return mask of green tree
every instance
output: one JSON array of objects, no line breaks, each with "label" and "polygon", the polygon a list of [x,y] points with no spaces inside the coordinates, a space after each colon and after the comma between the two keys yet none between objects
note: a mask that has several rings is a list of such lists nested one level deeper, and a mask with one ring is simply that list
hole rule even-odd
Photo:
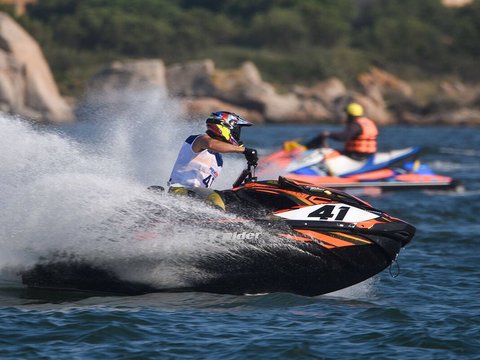
[{"label": "green tree", "polygon": [[480,56],[480,48],[479,44],[480,34],[480,1],[475,1],[472,5],[459,9],[456,14],[457,16],[456,26],[453,31],[454,42],[455,49],[456,51],[468,53],[473,56]]},{"label": "green tree", "polygon": [[210,57],[221,66],[236,66],[246,59],[254,61],[268,80],[278,82],[312,82],[332,75],[352,82],[356,75],[373,64],[398,71],[398,75],[421,74],[426,77],[434,75],[454,75],[469,79],[476,79],[480,49],[477,45],[480,34],[480,0],[475,0],[472,5],[458,9],[445,8],[438,0],[362,0],[225,0],[40,0],[37,5],[30,7],[27,15],[18,19],[40,43],[58,79],[69,88],[83,83],[84,79],[105,63],[115,59],[142,57],[160,57],[168,63]]},{"label": "green tree", "polygon": [[306,42],[308,31],[302,22],[302,18],[299,13],[291,9],[275,8],[264,14],[259,14],[254,17],[252,23],[251,28],[248,34],[248,43],[253,46],[258,48],[263,47],[287,51],[294,51],[304,46]]},{"label": "green tree", "polygon": [[326,0],[321,1],[307,1],[301,2],[295,7],[299,11],[302,17],[302,21],[308,29],[309,42],[315,46],[317,45],[322,46],[331,47],[339,45],[345,45],[349,42],[350,34],[350,23],[352,22],[354,14],[354,9],[351,5],[351,1],[345,0],[332,1]]}]

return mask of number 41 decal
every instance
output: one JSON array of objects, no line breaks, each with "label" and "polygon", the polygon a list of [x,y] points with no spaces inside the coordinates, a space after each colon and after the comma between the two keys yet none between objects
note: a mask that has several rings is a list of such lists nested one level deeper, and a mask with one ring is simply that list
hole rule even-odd
[{"label": "number 41 decal", "polygon": [[325,205],[308,214],[308,217],[314,217],[318,218],[322,220],[325,220],[333,218],[337,221],[342,221],[345,217],[348,211],[349,211],[349,207],[343,206],[339,207],[339,211],[336,215],[332,212],[335,210],[335,205]]},{"label": "number 41 decal", "polygon": [[291,220],[310,221],[317,221],[321,222],[325,221],[334,222],[339,222],[356,223],[373,219],[378,217],[377,214],[345,204],[339,203],[333,204],[320,204],[302,207],[297,209],[292,210],[275,214],[276,216]]}]

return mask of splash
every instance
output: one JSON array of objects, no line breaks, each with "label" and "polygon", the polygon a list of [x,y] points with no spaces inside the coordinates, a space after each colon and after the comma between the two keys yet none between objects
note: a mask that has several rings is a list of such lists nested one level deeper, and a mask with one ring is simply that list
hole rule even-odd
[{"label": "splash", "polygon": [[[196,268],[194,259],[207,258],[213,253],[225,256],[240,256],[241,243],[221,237],[226,228],[205,227],[201,226],[207,218],[234,218],[211,208],[200,206],[195,200],[175,201],[169,195],[153,193],[146,188],[153,184],[165,185],[182,140],[188,135],[203,132],[203,122],[186,122],[176,103],[153,92],[122,95],[122,107],[106,102],[84,106],[81,115],[84,120],[68,128],[42,128],[6,115],[0,115],[0,131],[4,140],[0,145],[0,204],[0,243],[2,250],[0,257],[0,271],[20,273],[41,261],[56,261],[74,258],[113,271],[121,279],[146,283],[158,288],[188,286],[188,282],[210,275]],[[228,187],[235,177],[235,170],[224,176],[218,187]],[[242,161],[233,162],[229,159],[233,169],[241,168]],[[260,231],[252,225],[251,232]]]},{"label": "splash", "polygon": [[333,292],[326,295],[327,297],[349,299],[363,301],[375,299],[378,285],[379,279],[378,277],[372,277],[362,282],[344,289]]}]

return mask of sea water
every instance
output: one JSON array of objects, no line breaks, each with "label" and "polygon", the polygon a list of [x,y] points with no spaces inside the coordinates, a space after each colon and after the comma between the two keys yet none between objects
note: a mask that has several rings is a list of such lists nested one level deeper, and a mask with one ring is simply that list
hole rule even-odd
[{"label": "sea water", "polygon": [[[399,256],[399,277],[391,277],[388,270],[358,285],[330,294],[313,298],[284,293],[237,296],[200,293],[167,293],[136,296],[116,296],[104,294],[26,289],[21,283],[18,273],[53,252],[68,253],[102,264],[115,264],[124,277],[161,285],[188,283],[192,276],[204,276],[189,265],[192,256],[207,256],[212,252],[235,250],[236,237],[224,239],[225,243],[199,241],[199,234],[205,231],[194,224],[177,223],[175,214],[215,211],[204,209],[189,201],[174,205],[146,190],[149,185],[165,185],[180,144],[187,135],[202,132],[202,119],[185,119],[174,102],[150,94],[131,99],[129,105],[121,109],[92,109],[80,123],[65,127],[35,126],[7,115],[0,115],[0,330],[0,359],[67,358],[71,359],[122,358],[302,359],[375,358],[469,359],[480,358],[480,178],[480,132],[477,128],[445,127],[390,127],[381,129],[380,149],[392,149],[415,145],[424,146],[423,161],[437,172],[462,180],[467,190],[462,193],[406,191],[365,198],[375,206],[416,226],[417,234]],[[306,139],[321,130],[322,126],[258,125],[243,132],[245,143],[265,154],[278,148],[282,141],[297,137]],[[143,206],[160,207],[169,214],[159,225],[161,236],[147,241],[133,241],[129,235],[132,223],[143,219]],[[237,156],[227,156],[223,175],[215,188],[228,188],[242,168],[244,162]],[[141,264],[151,260],[161,264],[153,269]]]}]

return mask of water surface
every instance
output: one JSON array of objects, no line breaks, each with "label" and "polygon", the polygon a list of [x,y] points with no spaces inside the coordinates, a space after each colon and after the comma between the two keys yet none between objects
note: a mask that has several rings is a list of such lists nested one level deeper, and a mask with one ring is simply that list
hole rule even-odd
[{"label": "water surface", "polygon": [[[177,129],[151,121],[120,122],[121,126],[107,124],[97,133],[95,125],[85,124],[65,130],[35,129],[21,125],[12,126],[12,119],[2,117],[0,124],[8,139],[1,145],[2,215],[0,269],[0,358],[66,358],[83,359],[124,358],[301,359],[376,358],[469,359],[480,358],[480,258],[479,254],[480,174],[480,131],[474,128],[426,127],[393,127],[381,129],[380,149],[391,149],[420,144],[425,148],[424,161],[439,173],[461,179],[468,190],[463,193],[398,192],[367,199],[375,206],[416,225],[417,234],[411,244],[402,251],[399,259],[400,275],[393,279],[387,270],[363,283],[336,293],[312,298],[283,293],[252,296],[238,296],[198,293],[149,294],[140,296],[116,296],[102,294],[25,289],[19,281],[15,271],[28,265],[46,248],[74,248],[86,256],[96,256],[99,260],[117,256],[135,256],[124,242],[106,243],[97,241],[96,234],[117,234],[118,229],[93,228],[94,222],[108,216],[110,210],[129,201],[129,196],[142,196],[144,186],[153,183],[164,183],[176,152],[175,144],[192,129],[185,127]],[[321,129],[314,126],[257,126],[243,133],[246,144],[266,153],[275,149],[282,141],[296,137],[307,138]],[[173,256],[172,250],[189,252],[195,234],[188,231],[174,241],[165,232],[165,246],[150,253],[146,245],[134,251]],[[233,170],[217,185],[227,187],[244,162],[230,157],[225,162]],[[156,274],[134,274],[155,280]]]}]

